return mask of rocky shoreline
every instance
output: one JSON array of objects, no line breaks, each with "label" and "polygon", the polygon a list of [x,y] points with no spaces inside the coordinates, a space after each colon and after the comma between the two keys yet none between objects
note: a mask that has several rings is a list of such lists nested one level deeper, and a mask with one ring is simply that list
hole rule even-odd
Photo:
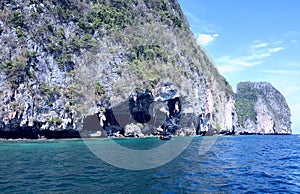
[{"label": "rocky shoreline", "polygon": [[[107,106],[102,104],[98,105],[96,113],[92,115],[88,116],[83,119],[82,128],[76,130],[73,128],[74,124],[71,119],[65,119],[66,123],[61,123],[64,129],[56,129],[53,127],[47,128],[43,127],[50,124],[46,122],[35,122],[31,125],[21,125],[21,121],[15,118],[12,122],[7,125],[2,123],[0,131],[0,138],[5,139],[53,139],[76,138],[114,138],[147,137],[164,135],[169,134],[173,136],[211,136],[216,135],[220,136],[231,135],[284,135],[291,134],[284,130],[280,131],[274,128],[275,124],[272,125],[273,130],[264,127],[264,130],[257,131],[255,128],[250,130],[247,128],[239,126],[236,128],[234,124],[230,130],[219,130],[215,129],[210,126],[210,114],[204,115],[198,115],[193,112],[187,112],[186,102],[172,85],[168,84],[163,84],[160,89],[164,92],[158,92],[155,96],[150,90],[140,91],[129,96],[128,100],[118,104],[111,108],[107,108]],[[66,114],[67,116],[72,117],[72,114]],[[258,122],[257,126],[261,126]]]},{"label": "rocky shoreline", "polygon": [[[70,131],[52,131],[46,130],[48,131],[40,131],[40,133],[36,133],[30,132],[26,134],[18,132],[5,132],[1,131],[0,134],[0,140],[4,141],[9,140],[38,140],[49,139],[47,140],[54,139],[80,139],[85,138],[89,139],[100,138],[107,138],[120,139],[127,138],[125,139],[138,138],[158,138],[161,136],[157,134],[141,136],[124,136],[112,137],[90,136],[81,136],[79,132],[74,130]],[[210,136],[257,136],[255,135],[260,136],[265,135],[269,136],[276,135],[280,135],[284,136],[288,135],[292,135],[293,134],[281,133],[272,133],[268,134],[258,133],[250,133],[244,132],[246,133],[232,134],[225,134],[203,135],[193,135],[189,137]],[[185,137],[187,136],[173,135],[173,137]]]}]

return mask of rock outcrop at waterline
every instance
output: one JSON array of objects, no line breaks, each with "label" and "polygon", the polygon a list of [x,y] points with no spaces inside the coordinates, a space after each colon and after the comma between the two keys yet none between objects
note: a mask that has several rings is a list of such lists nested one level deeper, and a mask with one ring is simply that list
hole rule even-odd
[{"label": "rock outcrop at waterline", "polygon": [[236,107],[238,116],[238,124],[239,122],[238,132],[242,134],[292,134],[291,125],[291,114],[290,109],[283,95],[277,90],[269,83],[263,82],[242,82],[237,85],[236,103]]},{"label": "rock outcrop at waterline", "polygon": [[[112,123],[99,120],[98,125],[90,125],[82,121],[95,120],[87,118],[92,115],[106,114],[106,118],[115,115],[121,104],[128,104],[132,96],[137,96],[146,91],[150,91],[154,99],[153,103],[163,103],[166,114],[173,114],[169,108],[173,106],[173,99],[174,90],[180,102],[181,109],[176,118],[180,120],[173,123],[172,127],[176,132],[184,135],[202,133],[212,134],[221,130],[230,131],[234,130],[236,116],[234,106],[234,94],[228,82],[221,76],[205,54],[197,44],[177,1],[173,0],[124,0],[119,1],[111,0],[64,1],[44,0],[14,0],[0,2],[0,89],[1,93],[0,110],[0,131],[7,135],[11,132],[16,134],[15,138],[27,137],[24,132],[32,130],[34,137],[44,136],[46,130],[50,133],[72,132],[69,137],[73,137],[73,131],[83,134],[93,134],[103,123],[105,135],[114,136],[124,132],[124,135],[132,135],[132,131],[139,131],[135,126],[139,126],[141,133],[147,134],[152,130],[146,121],[153,118],[154,113],[131,110],[126,114],[133,118],[135,123],[128,122],[125,126],[120,125],[119,130],[111,130]],[[187,125],[183,115],[189,115],[196,120],[188,127],[179,127]],[[175,121],[175,119],[163,120],[162,128],[172,126],[168,123]],[[146,117],[137,115],[147,113]]]}]

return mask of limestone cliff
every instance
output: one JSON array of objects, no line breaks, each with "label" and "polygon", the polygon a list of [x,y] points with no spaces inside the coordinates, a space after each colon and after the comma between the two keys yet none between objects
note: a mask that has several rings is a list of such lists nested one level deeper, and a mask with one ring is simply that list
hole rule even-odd
[{"label": "limestone cliff", "polygon": [[[179,5],[176,0],[57,0],[12,0],[0,2],[0,89],[1,95],[0,108],[0,135],[5,138],[37,138],[41,136],[50,137],[76,137],[80,135],[89,136],[97,135],[102,136],[129,135],[133,133],[154,134],[159,132],[160,128],[167,128],[170,132],[183,135],[188,135],[219,132],[220,130],[233,131],[236,120],[234,105],[234,95],[230,85],[218,72],[201,48],[197,45]],[[159,124],[151,125],[147,122],[159,116]],[[92,114],[95,118],[89,118]]]},{"label": "limestone cliff", "polygon": [[257,83],[253,82],[242,82],[237,85],[237,92],[236,105],[238,117],[238,121],[239,125],[238,132],[246,134],[292,134],[291,123],[290,119],[291,115],[290,109],[283,95],[270,84],[271,83],[261,82]]}]

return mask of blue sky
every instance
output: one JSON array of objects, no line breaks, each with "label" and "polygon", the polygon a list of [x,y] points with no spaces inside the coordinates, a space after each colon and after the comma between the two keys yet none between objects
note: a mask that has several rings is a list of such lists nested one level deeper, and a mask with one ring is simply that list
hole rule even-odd
[{"label": "blue sky", "polygon": [[206,50],[223,76],[229,81],[235,92],[237,83],[241,81],[264,81],[269,82],[284,95],[291,110],[292,114],[292,129],[294,134],[300,134],[300,47],[300,1],[296,0],[192,0],[178,0],[189,22],[190,27],[198,41]]}]

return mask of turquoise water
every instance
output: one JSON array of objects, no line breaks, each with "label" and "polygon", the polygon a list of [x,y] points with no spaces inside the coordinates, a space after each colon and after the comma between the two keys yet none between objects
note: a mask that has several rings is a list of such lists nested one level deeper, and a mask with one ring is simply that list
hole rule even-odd
[{"label": "turquoise water", "polygon": [[[300,138],[294,134],[290,136],[246,136],[218,137],[212,147],[204,155],[199,155],[199,150],[204,137],[196,137],[184,152],[170,162],[157,168],[147,170],[133,171],[117,168],[102,161],[92,153],[81,139],[71,140],[40,140],[0,141],[0,193],[204,193],[260,193],[272,193],[276,192],[293,193],[300,192]],[[118,144],[133,149],[148,149],[159,146],[164,143],[156,138],[147,138],[145,139],[135,139],[117,140]],[[107,140],[103,139],[92,139],[86,141],[100,141],[105,144]]]}]

